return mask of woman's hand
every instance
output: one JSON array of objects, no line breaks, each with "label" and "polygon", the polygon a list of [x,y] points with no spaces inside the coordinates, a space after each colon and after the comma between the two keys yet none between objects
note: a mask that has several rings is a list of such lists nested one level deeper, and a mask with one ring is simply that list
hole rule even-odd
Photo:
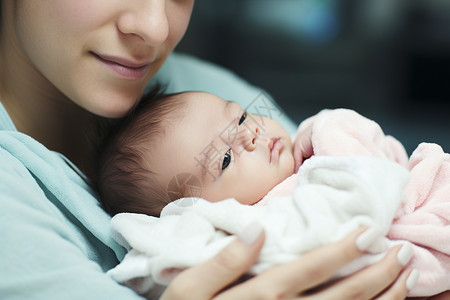
[{"label": "woman's hand", "polygon": [[450,291],[446,291],[446,292],[441,293],[437,295],[429,297],[413,298],[409,298],[407,299],[414,300],[446,300],[450,299]]},{"label": "woman's hand", "polygon": [[408,278],[412,271],[411,269],[404,270],[404,265],[409,260],[410,254],[406,251],[400,251],[400,246],[391,249],[381,261],[354,274],[331,284],[318,288],[329,280],[341,267],[363,254],[363,250],[371,244],[371,234],[361,234],[365,229],[358,229],[343,240],[307,253],[295,261],[269,269],[265,272],[246,281],[233,285],[250,267],[256,260],[264,242],[264,234],[260,227],[256,225],[247,229],[244,235],[237,239],[212,259],[201,265],[188,269],[177,276],[167,288],[161,299],[167,300],[178,299],[288,299],[296,298],[309,299],[404,299],[408,293],[407,283],[411,289],[415,282],[414,277]]}]

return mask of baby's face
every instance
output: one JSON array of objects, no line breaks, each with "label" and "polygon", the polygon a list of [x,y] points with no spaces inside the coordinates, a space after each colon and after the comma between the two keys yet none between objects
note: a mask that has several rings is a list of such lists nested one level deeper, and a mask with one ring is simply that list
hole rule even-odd
[{"label": "baby's face", "polygon": [[199,196],[213,202],[232,197],[244,204],[253,204],[260,200],[267,192],[294,172],[294,160],[292,152],[292,145],[289,134],[274,120],[256,115],[246,114],[239,104],[224,100],[211,94],[196,92],[182,93],[174,97],[186,97],[187,103],[186,110],[183,118],[171,126],[160,148],[159,170],[162,170],[163,179],[166,184],[176,175],[182,173],[188,173],[197,177],[201,183],[201,195],[195,194],[184,196]]}]

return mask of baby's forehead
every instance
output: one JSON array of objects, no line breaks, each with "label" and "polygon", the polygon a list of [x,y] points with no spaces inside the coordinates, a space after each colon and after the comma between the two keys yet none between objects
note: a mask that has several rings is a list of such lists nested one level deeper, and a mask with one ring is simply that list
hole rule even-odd
[{"label": "baby's forehead", "polygon": [[217,103],[227,101],[211,93],[202,91],[187,91],[177,94],[176,96],[181,98],[185,100],[192,101],[200,103],[205,103],[212,102],[217,104]]},{"label": "baby's forehead", "polygon": [[178,143],[183,147],[183,143],[187,143],[198,146],[206,146],[225,125],[228,121],[227,114],[225,109],[228,102],[218,97],[208,93],[202,92],[186,92],[175,96],[176,97],[184,100],[186,105],[183,109],[182,116],[176,119],[172,119],[169,123],[166,131],[168,139],[174,139],[174,142]]}]

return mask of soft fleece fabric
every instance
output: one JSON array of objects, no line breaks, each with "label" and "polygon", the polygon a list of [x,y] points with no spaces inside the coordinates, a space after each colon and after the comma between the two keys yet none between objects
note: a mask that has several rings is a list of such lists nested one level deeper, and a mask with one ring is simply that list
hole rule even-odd
[{"label": "soft fleece fabric", "polygon": [[[110,226],[110,218],[100,207],[94,194],[85,182],[82,175],[59,154],[51,151],[30,137],[18,132],[1,103],[0,98],[0,229],[0,294],[2,299],[142,299],[135,292],[119,284],[106,275],[105,271],[115,266],[126,255],[126,250],[111,237]],[[153,82],[167,83],[168,92],[175,92],[187,90],[199,90],[208,91],[239,102],[245,107],[259,95],[261,91],[238,78],[233,74],[214,65],[180,54],[173,54],[168,59]],[[292,123],[280,114],[282,121],[292,128]]]},{"label": "soft fleece fabric", "polygon": [[[422,143],[415,150],[409,159],[403,147],[395,138],[385,135],[377,123],[362,116],[351,110],[339,109],[335,110],[325,110],[314,116],[302,122],[296,135],[302,157],[308,158],[312,155],[321,156],[350,155],[369,155],[394,161],[404,166],[410,171],[410,179],[404,191],[406,200],[399,209],[387,236],[391,240],[404,240],[413,243],[414,254],[410,265],[420,271],[420,277],[411,295],[418,296],[426,296],[436,294],[450,289],[450,155],[444,152],[440,145],[429,143]],[[288,186],[284,184],[274,190],[281,191]]]},{"label": "soft fleece fabric", "polygon": [[[216,203],[210,203],[202,199],[181,199],[165,207],[160,219],[136,214],[120,214],[113,218],[112,225],[118,241],[130,250],[123,262],[108,273],[115,279],[128,285],[143,293],[155,283],[166,284],[182,269],[202,262],[215,254],[232,240],[250,222],[257,220],[264,226],[267,238],[259,260],[252,270],[257,273],[271,266],[295,259],[304,252],[340,239],[360,224],[378,228],[381,235],[389,237],[383,241],[389,246],[401,243],[412,243],[414,255],[410,265],[421,272],[421,277],[409,296],[425,296],[435,294],[450,289],[449,273],[450,267],[449,250],[450,186],[447,182],[450,174],[450,157],[436,144],[421,144],[413,154],[409,161],[403,146],[391,136],[386,136],[377,124],[350,110],[339,109],[324,111],[302,122],[296,135],[300,157],[307,159],[297,172],[276,187],[255,206],[242,205],[231,199]],[[379,259],[384,249],[381,240],[369,250],[378,254],[365,256],[342,269],[337,276],[343,276]],[[140,281],[129,281],[139,276]]]}]

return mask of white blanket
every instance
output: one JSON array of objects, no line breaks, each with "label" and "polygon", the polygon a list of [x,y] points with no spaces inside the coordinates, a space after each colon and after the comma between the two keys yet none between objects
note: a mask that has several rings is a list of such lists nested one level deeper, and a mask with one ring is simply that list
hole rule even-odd
[{"label": "white blanket", "polygon": [[258,273],[272,266],[294,260],[307,251],[339,240],[362,224],[378,229],[380,233],[380,241],[368,251],[376,254],[367,254],[341,270],[337,276],[344,276],[379,259],[387,249],[379,245],[391,243],[384,238],[403,199],[403,190],[409,178],[408,170],[398,164],[384,159],[363,156],[341,157],[320,156],[309,159],[300,168],[298,174],[298,182],[292,195],[273,199],[264,206],[249,206],[240,204],[233,199],[213,203],[197,198],[185,198],[168,204],[163,210],[160,218],[136,214],[119,214],[112,218],[113,233],[117,241],[130,250],[124,260],[116,267],[108,272],[115,280],[129,286],[142,295],[156,284],[167,285],[175,275],[184,269],[202,263],[216,254],[228,244],[250,223],[257,221],[265,228],[266,240],[258,261],[250,271]]}]

